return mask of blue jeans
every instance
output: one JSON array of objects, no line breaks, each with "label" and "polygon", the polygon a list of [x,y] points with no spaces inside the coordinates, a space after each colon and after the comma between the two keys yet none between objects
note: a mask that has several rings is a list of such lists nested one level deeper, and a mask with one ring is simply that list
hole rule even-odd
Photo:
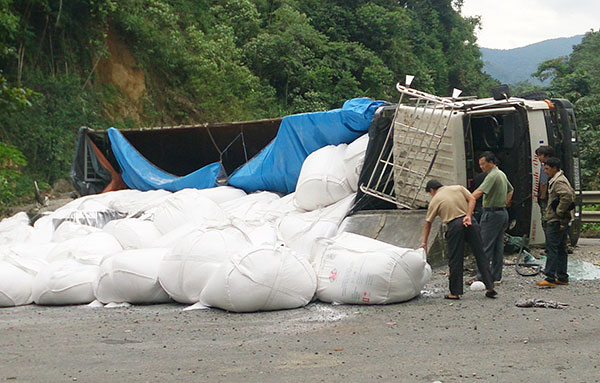
[{"label": "blue jeans", "polygon": [[568,231],[566,228],[561,230],[559,221],[555,221],[551,222],[548,222],[546,228],[546,263],[544,273],[548,281],[553,282],[557,279],[564,282],[568,282],[567,265],[568,254],[567,249],[567,239]]},{"label": "blue jeans", "polygon": [[[504,259],[504,233],[508,226],[508,212],[504,208],[503,210],[493,211],[484,210],[481,219],[481,233],[485,257],[488,264],[491,262],[491,273],[494,281],[500,281],[502,278],[502,271]],[[482,275],[478,272],[477,279],[482,281]]]}]

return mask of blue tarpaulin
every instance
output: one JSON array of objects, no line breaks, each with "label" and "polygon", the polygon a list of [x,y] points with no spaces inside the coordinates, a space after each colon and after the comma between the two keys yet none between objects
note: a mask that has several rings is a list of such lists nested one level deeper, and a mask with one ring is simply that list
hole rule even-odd
[{"label": "blue tarpaulin", "polygon": [[[310,153],[325,146],[352,142],[367,131],[377,107],[385,103],[381,101],[375,101],[365,98],[347,100],[342,108],[324,112],[305,113],[283,117],[279,130],[275,139],[253,158],[232,173],[227,184],[250,192],[264,190],[286,193],[294,192],[303,162]],[[108,132],[112,150],[122,170],[122,177],[127,186],[134,189],[145,190],[163,189],[173,191],[189,188],[208,188],[216,186],[216,180],[221,166],[220,162],[213,163],[183,177],[172,175],[158,168],[142,156],[121,134],[118,130],[111,128]]]},{"label": "blue tarpaulin", "polygon": [[145,191],[159,189],[163,189],[175,192],[187,188],[195,188],[200,189],[213,187],[217,186],[216,181],[221,164],[218,162],[207,165],[183,177],[175,176],[160,169],[151,163],[130,144],[117,129],[109,128],[108,134],[111,145],[111,149],[121,168],[123,180],[129,188]]}]

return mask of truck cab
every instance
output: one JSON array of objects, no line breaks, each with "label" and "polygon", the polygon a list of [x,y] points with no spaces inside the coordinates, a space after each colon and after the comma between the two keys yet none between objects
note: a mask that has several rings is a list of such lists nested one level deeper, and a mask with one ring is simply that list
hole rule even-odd
[{"label": "truck cab", "polygon": [[[484,151],[492,151],[500,160],[499,168],[504,171],[515,189],[509,211],[509,234],[516,236],[527,236],[531,245],[544,245],[545,239],[541,223],[542,214],[538,200],[540,178],[543,168],[534,151],[541,145],[552,145],[562,162],[565,173],[579,197],[571,230],[571,244],[578,241],[581,216],[581,191],[577,129],[572,105],[565,99],[535,100],[507,96],[492,98],[443,98],[397,84],[401,96],[397,105],[380,108],[369,132],[370,141],[359,183],[359,193],[352,213],[376,209],[381,213],[396,209],[400,215],[405,210],[425,210],[430,198],[423,188],[429,179],[437,179],[445,185],[460,184],[472,190],[474,178],[479,174],[478,157]],[[422,224],[412,224],[412,230],[420,231]],[[414,243],[395,243],[407,247],[414,247]],[[365,221],[354,227],[368,227]]]}]

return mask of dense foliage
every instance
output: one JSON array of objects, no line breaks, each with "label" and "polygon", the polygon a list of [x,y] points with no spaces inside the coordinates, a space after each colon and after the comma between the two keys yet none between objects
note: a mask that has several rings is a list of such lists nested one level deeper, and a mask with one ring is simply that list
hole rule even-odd
[{"label": "dense foliage", "polygon": [[[393,86],[407,74],[416,74],[415,87],[447,96],[454,86],[469,94],[484,94],[493,80],[481,73],[482,63],[473,32],[479,20],[459,16],[460,0],[352,0],[69,0],[0,0],[0,139],[4,158],[10,155],[10,180],[2,183],[13,190],[3,195],[14,196],[18,177],[23,171],[27,185],[34,179],[49,184],[66,175],[72,157],[76,131],[83,125],[104,129],[110,126],[125,127],[264,118],[339,107],[346,99],[361,96],[394,101],[397,97]],[[134,58],[127,73],[141,72],[141,97],[134,99],[123,85],[103,76],[103,63],[129,55]],[[126,48],[113,49],[118,44]]]},{"label": "dense foliage", "polygon": [[574,104],[579,132],[583,188],[587,190],[600,190],[600,184],[600,117],[600,57],[598,53],[600,49],[600,32],[588,32],[579,45],[575,46],[571,55],[543,62],[539,67],[536,76],[543,80],[548,79],[552,80],[548,90],[552,96],[567,98]]}]

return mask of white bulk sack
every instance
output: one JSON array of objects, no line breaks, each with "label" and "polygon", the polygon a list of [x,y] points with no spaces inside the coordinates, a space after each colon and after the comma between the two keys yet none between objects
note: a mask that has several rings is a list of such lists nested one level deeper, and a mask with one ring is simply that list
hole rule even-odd
[{"label": "white bulk sack", "polygon": [[98,276],[99,268],[97,265],[85,265],[72,260],[67,260],[50,264],[38,273],[33,282],[32,295],[33,300],[36,304],[45,305],[62,305],[85,304],[92,302],[95,298],[93,290],[93,286]]},{"label": "white bulk sack", "polygon": [[186,223],[190,223],[200,227],[220,226],[227,223],[226,216],[223,210],[214,202],[210,199],[192,192],[191,189],[185,189],[172,195],[160,204],[156,209],[154,215],[154,222],[159,231],[163,234],[167,233]]},{"label": "white bulk sack", "polygon": [[118,240],[124,250],[145,248],[151,242],[156,240],[163,235],[160,232],[152,221],[130,218],[126,218],[124,219],[114,220],[106,224],[103,230],[112,235]]},{"label": "white bulk sack", "polygon": [[69,259],[77,260],[81,263],[99,265],[103,257],[118,252],[122,251],[122,247],[114,236],[103,231],[99,231],[80,237],[76,237],[57,244],[49,253],[47,257],[47,262],[52,262]]},{"label": "white bulk sack", "polygon": [[30,221],[29,218],[25,212],[19,212],[10,217],[0,220],[0,233],[6,232],[11,230],[14,228],[24,224],[28,225]]},{"label": "white bulk sack", "polygon": [[143,248],[172,248],[185,236],[199,229],[193,224],[186,223],[152,241],[146,246]]},{"label": "white bulk sack", "polygon": [[17,266],[33,272],[35,275],[41,268],[45,267],[47,255],[52,251],[57,244],[48,242],[49,243],[35,243],[27,242],[10,245],[0,250],[0,258],[10,262]]},{"label": "white bulk sack", "polygon": [[173,299],[181,303],[195,303],[199,301],[200,294],[208,280],[224,261],[250,247],[250,242],[244,233],[235,227],[230,226],[221,229],[197,230],[180,239],[180,243],[175,246],[171,252],[164,257],[160,265],[159,274],[160,284]]},{"label": "white bulk sack", "polygon": [[295,308],[303,306],[309,303],[314,295],[316,284],[316,279],[314,271],[306,260],[287,247],[286,246],[264,246],[236,255],[229,261],[221,265],[208,281],[200,296],[200,302],[205,305],[219,308],[234,312],[250,312],[264,310],[273,310]]},{"label": "white bulk sack", "polygon": [[214,202],[220,205],[228,202],[236,200],[243,197],[247,195],[245,191],[231,186],[218,186],[218,187],[202,189],[188,189],[199,195],[208,198]]},{"label": "white bulk sack", "polygon": [[308,258],[315,240],[320,237],[330,238],[336,235],[340,224],[348,212],[351,207],[355,197],[355,192],[349,196],[338,202],[325,208],[316,210],[309,212],[297,212],[288,214],[281,219],[277,225],[277,230],[278,239],[284,242],[288,246],[304,257]]},{"label": "white bulk sack", "polygon": [[330,205],[350,195],[353,191],[348,182],[346,175],[345,165],[343,160],[347,146],[345,143],[337,146],[326,146],[310,154],[304,161],[297,183],[294,200],[297,207],[310,211]]},{"label": "white bulk sack", "polygon": [[244,197],[223,203],[221,206],[226,213],[230,220],[235,221],[241,220],[245,222],[263,223],[268,221],[265,216],[271,210],[270,205],[276,201],[280,200],[280,196],[278,194],[271,192],[263,191],[250,194]]},{"label": "white bulk sack", "polygon": [[11,217],[0,220],[0,245],[6,245],[25,242],[29,240],[34,233],[34,228],[29,225],[29,218],[25,212],[19,212]]},{"label": "white bulk sack", "polygon": [[424,285],[429,279],[431,275],[431,269],[426,260],[424,249],[415,250],[396,247],[373,239],[350,233],[343,233],[333,238],[317,240],[311,254],[311,262],[317,274],[318,286],[316,296],[320,301],[353,304],[385,304],[406,301],[419,295]]},{"label": "white bulk sack", "polygon": [[233,220],[233,225],[235,226],[244,232],[251,243],[256,246],[259,246],[264,244],[269,245],[274,245],[277,240],[277,230],[275,222],[264,222],[260,223],[252,222],[246,222],[238,220]]},{"label": "white bulk sack", "polygon": [[169,297],[158,281],[158,273],[161,261],[170,249],[156,248],[154,249],[132,250],[126,250],[103,259],[100,265],[100,273],[94,288],[96,299],[103,303],[118,302],[126,302],[134,304],[149,303],[161,303],[169,301]]},{"label": "white bulk sack", "polygon": [[10,307],[29,304],[33,302],[31,295],[32,295],[32,287],[34,275],[10,263],[4,261],[0,261],[0,307]]},{"label": "white bulk sack", "polygon": [[351,189],[356,193],[358,186],[359,177],[363,166],[365,155],[369,140],[368,134],[365,134],[349,144],[344,156],[345,176]]},{"label": "white bulk sack", "polygon": [[102,229],[96,227],[90,226],[68,221],[64,221],[54,231],[52,235],[52,242],[59,243],[63,242],[70,239],[81,237],[91,234],[91,233],[100,232]]}]

